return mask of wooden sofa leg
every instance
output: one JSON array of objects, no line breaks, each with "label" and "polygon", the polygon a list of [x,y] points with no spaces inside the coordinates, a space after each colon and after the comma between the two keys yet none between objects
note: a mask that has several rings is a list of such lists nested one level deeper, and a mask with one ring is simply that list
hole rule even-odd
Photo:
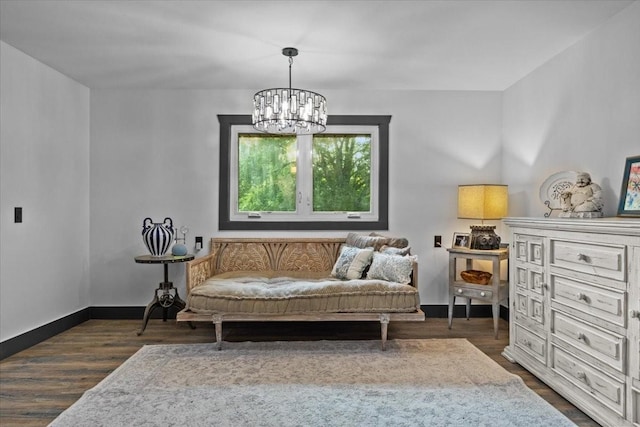
[{"label": "wooden sofa leg", "polygon": [[390,315],[386,313],[382,313],[381,315],[380,313],[381,333],[381,339],[382,351],[386,350],[386,345],[388,329],[388,325],[390,321]]},{"label": "wooden sofa leg", "polygon": [[212,320],[213,320],[216,338],[216,346],[217,350],[221,350],[222,348],[222,316],[216,315],[214,315]]}]

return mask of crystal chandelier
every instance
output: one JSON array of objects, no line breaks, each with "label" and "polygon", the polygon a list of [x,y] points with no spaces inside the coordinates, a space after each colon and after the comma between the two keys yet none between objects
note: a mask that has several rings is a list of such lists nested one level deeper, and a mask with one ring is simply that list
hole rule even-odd
[{"label": "crystal chandelier", "polygon": [[315,92],[291,87],[291,69],[293,61],[293,57],[298,55],[298,49],[291,47],[282,49],[282,54],[289,58],[289,88],[273,88],[260,91],[255,94],[252,121],[254,128],[259,131],[274,134],[311,134],[323,132],[326,128],[327,116],[327,105],[325,97]]}]

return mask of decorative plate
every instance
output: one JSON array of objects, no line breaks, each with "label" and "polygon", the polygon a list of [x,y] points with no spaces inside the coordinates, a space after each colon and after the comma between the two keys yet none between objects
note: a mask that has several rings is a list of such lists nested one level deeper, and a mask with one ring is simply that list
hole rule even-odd
[{"label": "decorative plate", "polygon": [[539,195],[540,199],[549,209],[554,210],[561,209],[560,202],[560,196],[562,192],[567,190],[575,184],[578,172],[574,171],[563,171],[554,174],[548,177],[541,186]]}]

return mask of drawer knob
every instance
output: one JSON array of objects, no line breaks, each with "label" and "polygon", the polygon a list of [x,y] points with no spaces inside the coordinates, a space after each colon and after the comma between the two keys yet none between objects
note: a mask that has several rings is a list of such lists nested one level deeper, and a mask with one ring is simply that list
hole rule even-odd
[{"label": "drawer knob", "polygon": [[486,294],[484,291],[479,294],[483,297],[487,296],[486,295]]},{"label": "drawer knob", "polygon": [[581,380],[586,380],[586,376],[587,377],[585,372],[580,371],[576,373],[576,377]]},{"label": "drawer knob", "polygon": [[580,253],[577,255],[577,259],[580,261],[583,261],[588,262],[589,258],[587,255]]},{"label": "drawer knob", "polygon": [[526,339],[524,340],[523,341],[523,345],[530,348],[532,345],[531,341],[530,341]]},{"label": "drawer knob", "polygon": [[578,333],[577,335],[577,339],[580,340],[584,340],[582,341],[586,340],[586,335],[583,333]]},{"label": "drawer knob", "polygon": [[546,290],[550,289],[549,288],[549,285],[548,284],[543,282],[542,284],[541,282],[541,287]]},{"label": "drawer knob", "polygon": [[588,296],[583,293],[578,293],[577,296],[576,296],[579,301],[582,300],[586,302],[587,302]]},{"label": "drawer knob", "polygon": [[463,291],[462,289],[458,289],[457,291],[460,295],[461,293],[462,295]]},{"label": "drawer knob", "polygon": [[640,311],[634,310],[630,310],[629,315],[632,318],[640,319]]}]

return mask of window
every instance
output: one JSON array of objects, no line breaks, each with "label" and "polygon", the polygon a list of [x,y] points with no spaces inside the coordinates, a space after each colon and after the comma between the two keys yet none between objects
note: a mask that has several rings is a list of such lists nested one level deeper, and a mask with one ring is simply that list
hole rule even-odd
[{"label": "window", "polygon": [[253,129],[250,116],[219,115],[220,127],[220,230],[341,230],[388,229],[388,127],[391,116],[330,116],[325,133],[314,135],[271,135],[258,132]]}]

